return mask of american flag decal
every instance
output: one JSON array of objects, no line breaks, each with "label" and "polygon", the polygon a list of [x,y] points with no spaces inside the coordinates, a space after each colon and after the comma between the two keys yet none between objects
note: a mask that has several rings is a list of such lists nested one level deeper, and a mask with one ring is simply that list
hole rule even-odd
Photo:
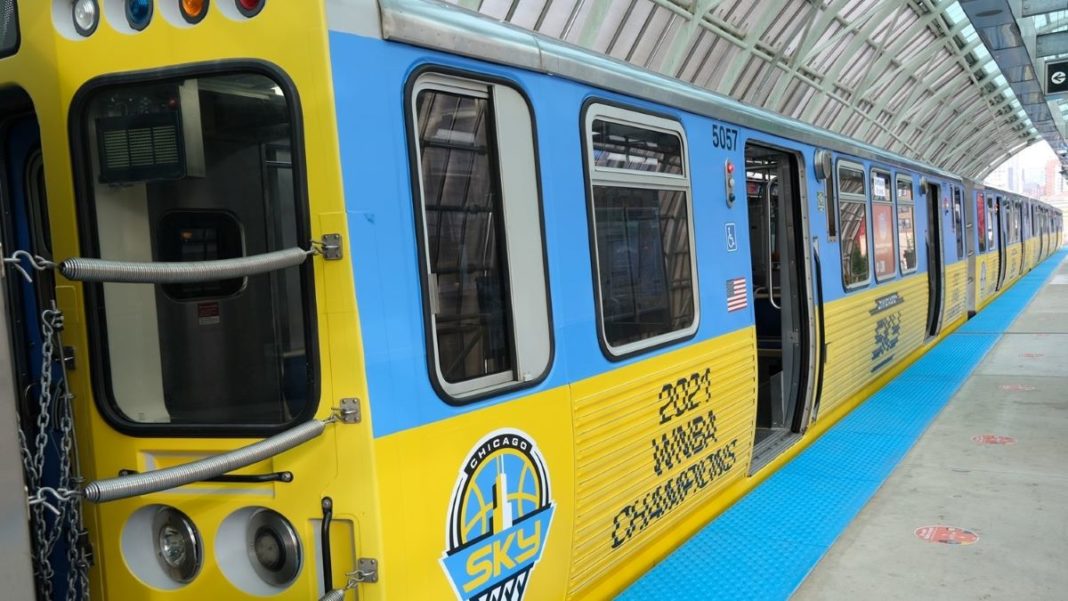
[{"label": "american flag decal", "polygon": [[727,308],[728,312],[732,312],[745,309],[748,305],[747,284],[745,276],[728,280],[727,279],[726,286]]}]

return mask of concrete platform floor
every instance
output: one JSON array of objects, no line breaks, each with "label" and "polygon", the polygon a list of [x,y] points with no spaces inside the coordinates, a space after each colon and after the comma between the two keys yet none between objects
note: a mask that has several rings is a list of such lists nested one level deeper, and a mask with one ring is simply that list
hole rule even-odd
[{"label": "concrete platform floor", "polygon": [[[1068,600],[1068,264],[1066,260],[994,347],[855,520],[847,528],[794,594],[795,601],[855,599],[878,600]],[[914,531],[935,524],[972,530],[980,538],[972,544],[943,544],[921,540]],[[983,445],[972,440],[983,433],[1014,437],[1015,444]]]}]

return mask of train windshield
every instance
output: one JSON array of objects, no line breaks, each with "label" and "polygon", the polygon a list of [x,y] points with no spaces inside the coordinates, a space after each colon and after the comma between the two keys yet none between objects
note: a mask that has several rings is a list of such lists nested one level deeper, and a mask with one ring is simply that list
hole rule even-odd
[{"label": "train windshield", "polygon": [[[274,79],[258,74],[208,76],[99,88],[88,97],[82,128],[91,194],[82,211],[89,245],[84,251],[106,259],[141,262],[196,262],[249,256],[309,244],[301,183],[295,169],[291,99]],[[106,284],[87,287],[87,299],[105,324],[95,330],[94,381],[120,423],[249,426],[281,425],[313,412],[313,362],[310,358],[309,270],[307,264],[262,275],[218,281],[159,285]]]}]

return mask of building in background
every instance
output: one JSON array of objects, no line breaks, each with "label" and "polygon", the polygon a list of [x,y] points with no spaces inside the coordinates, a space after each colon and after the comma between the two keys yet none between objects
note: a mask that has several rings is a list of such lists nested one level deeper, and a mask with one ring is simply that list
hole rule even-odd
[{"label": "building in background", "polygon": [[1061,162],[1046,142],[1040,142],[1018,153],[994,170],[983,183],[990,186],[1035,197],[1056,207],[1068,215],[1068,182],[1060,172]]}]

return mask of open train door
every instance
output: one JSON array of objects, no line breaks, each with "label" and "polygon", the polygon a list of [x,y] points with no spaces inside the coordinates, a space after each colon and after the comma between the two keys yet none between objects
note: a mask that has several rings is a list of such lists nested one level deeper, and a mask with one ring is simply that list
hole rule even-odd
[{"label": "open train door", "polygon": [[[35,592],[27,501],[27,487],[24,475],[18,421],[20,397],[12,334],[18,328],[10,322],[7,299],[13,279],[20,276],[0,262],[0,581],[3,587],[3,599],[35,600]],[[11,160],[10,128],[0,122],[0,199],[5,207],[10,190],[8,174]],[[5,210],[0,218],[0,231],[8,228],[11,214]],[[0,256],[8,257],[12,249],[0,246]],[[16,156],[15,160],[24,161],[26,156]]]},{"label": "open train door", "polygon": [[812,249],[809,245],[809,217],[801,158],[796,153],[749,141],[745,148],[746,174],[746,201],[748,210],[758,359],[758,405],[751,473],[759,470],[799,439],[809,423],[816,397],[815,388],[819,341],[817,330],[819,310],[816,299]]},{"label": "open train door", "polygon": [[39,123],[31,99],[19,88],[0,89],[0,253],[5,259],[0,288],[0,490],[0,575],[4,599],[35,599],[74,599],[88,599],[88,539],[82,525],[79,499],[65,495],[78,484],[71,398],[66,388],[65,365],[73,365],[73,352],[61,343],[62,315],[55,308],[55,275],[49,270],[37,271],[28,257],[52,258],[44,159]]},{"label": "open train door", "polygon": [[927,252],[928,298],[927,338],[937,336],[941,330],[944,295],[944,250],[942,224],[941,197],[941,185],[929,182],[924,187],[924,191],[927,201],[927,224],[926,247]]}]

